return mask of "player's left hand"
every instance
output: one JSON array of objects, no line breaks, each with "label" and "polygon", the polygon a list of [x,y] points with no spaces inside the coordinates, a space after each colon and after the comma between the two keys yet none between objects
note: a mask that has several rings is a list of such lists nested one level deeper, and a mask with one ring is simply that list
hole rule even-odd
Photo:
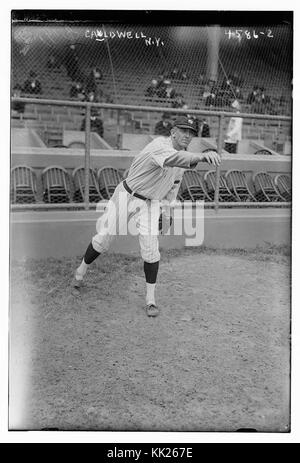
[{"label": "player's left hand", "polygon": [[209,152],[202,153],[204,158],[203,160],[214,166],[219,166],[221,163],[221,158],[219,155],[219,154],[214,151],[207,151]]},{"label": "player's left hand", "polygon": [[162,234],[166,234],[172,225],[173,221],[173,219],[171,215],[167,215],[163,213],[161,213],[159,219],[159,232]]}]

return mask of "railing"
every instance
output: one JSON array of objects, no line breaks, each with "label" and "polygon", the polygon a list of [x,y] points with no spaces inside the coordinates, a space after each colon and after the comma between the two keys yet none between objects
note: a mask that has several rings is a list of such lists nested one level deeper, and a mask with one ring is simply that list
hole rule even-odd
[{"label": "railing", "polygon": [[[151,106],[143,106],[105,103],[97,103],[50,99],[34,98],[13,97],[11,102],[21,102],[29,104],[62,106],[79,107],[85,108],[85,116],[86,120],[85,133],[85,180],[84,203],[71,203],[63,205],[64,208],[78,208],[84,206],[85,211],[90,209],[89,196],[89,179],[90,157],[90,116],[92,107],[101,109],[106,109],[117,110],[118,114],[117,120],[119,120],[119,114],[121,110],[130,111],[158,112],[175,114],[187,114],[210,117],[213,116],[217,117],[219,121],[219,125],[217,141],[217,151],[222,160],[223,141],[223,137],[225,118],[229,118],[234,117],[235,113],[223,111],[205,110],[179,109]],[[277,121],[287,121],[291,122],[291,117],[287,116],[268,115],[262,114],[239,113],[238,117],[250,119]],[[222,206],[239,207],[243,206],[268,207],[290,207],[290,203],[271,203],[259,202],[255,203],[245,202],[241,203],[235,202],[226,203],[222,201]],[[221,165],[216,168],[216,188],[213,202],[206,203],[207,207],[214,207],[215,211],[218,211],[220,205],[219,198],[219,186],[221,170]],[[56,204],[52,206],[49,204],[41,205],[35,204],[34,208],[38,209],[43,208],[57,208],[63,206]],[[16,205],[15,209],[24,209],[33,208],[33,205],[25,205]]]}]

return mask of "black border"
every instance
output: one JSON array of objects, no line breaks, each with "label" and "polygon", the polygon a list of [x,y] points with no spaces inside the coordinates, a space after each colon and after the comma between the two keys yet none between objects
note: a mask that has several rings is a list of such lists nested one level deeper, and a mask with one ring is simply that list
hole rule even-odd
[{"label": "black border", "polygon": [[205,25],[209,24],[232,25],[243,25],[248,26],[260,24],[272,24],[293,25],[294,11],[239,11],[217,10],[212,11],[198,10],[93,10],[11,10],[11,17],[12,21],[40,22],[45,21],[49,22],[54,21],[80,22],[78,23],[89,22],[95,23],[99,21],[125,23],[153,24],[154,23],[160,25],[164,24],[181,25]]}]

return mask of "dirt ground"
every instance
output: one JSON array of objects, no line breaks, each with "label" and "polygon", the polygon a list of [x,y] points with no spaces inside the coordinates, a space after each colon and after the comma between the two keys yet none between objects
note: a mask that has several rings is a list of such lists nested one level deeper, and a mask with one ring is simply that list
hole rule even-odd
[{"label": "dirt ground", "polygon": [[112,254],[101,256],[92,266],[80,295],[69,287],[74,268],[80,263],[80,258],[61,260],[33,260],[11,263],[10,350],[10,428],[39,430],[46,428],[65,430],[166,431],[235,431],[246,428],[264,432],[288,432],[290,427],[290,290],[290,258],[279,250],[247,252],[187,249],[182,251],[163,251],[156,294],[162,315],[155,319],[148,319],[144,311],[144,277],[140,258]]}]

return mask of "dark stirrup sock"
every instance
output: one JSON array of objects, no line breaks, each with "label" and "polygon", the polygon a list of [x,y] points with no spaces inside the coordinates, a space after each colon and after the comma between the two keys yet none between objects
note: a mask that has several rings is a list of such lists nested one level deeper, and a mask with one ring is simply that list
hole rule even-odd
[{"label": "dark stirrup sock", "polygon": [[146,280],[146,282],[152,284],[156,283],[157,276],[159,267],[159,261],[153,263],[149,263],[144,261],[144,269]]},{"label": "dark stirrup sock", "polygon": [[95,250],[92,245],[92,243],[90,243],[86,251],[83,259],[86,264],[90,264],[101,254]]}]

